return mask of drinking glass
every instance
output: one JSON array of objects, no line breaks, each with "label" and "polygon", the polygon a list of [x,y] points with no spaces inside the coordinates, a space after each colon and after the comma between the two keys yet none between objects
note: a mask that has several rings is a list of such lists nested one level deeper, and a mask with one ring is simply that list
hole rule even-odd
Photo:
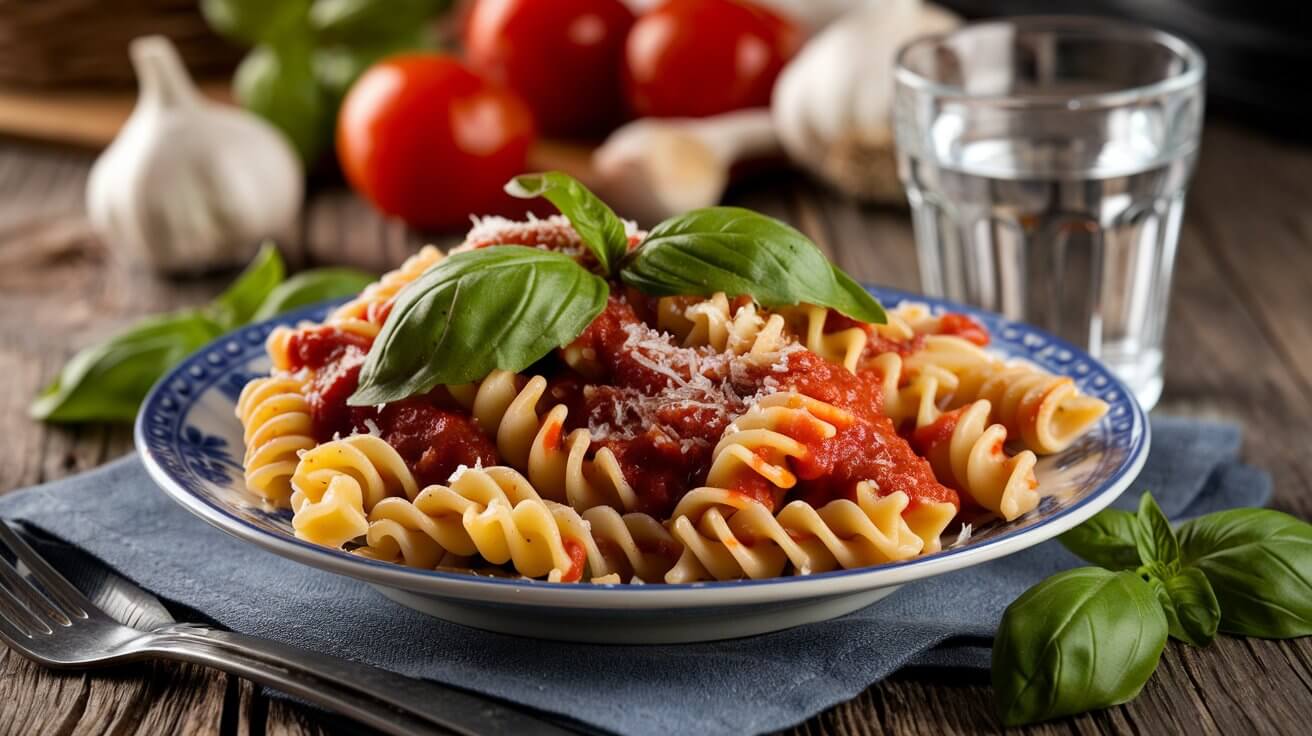
[{"label": "drinking glass", "polygon": [[1169,34],[1120,21],[1073,17],[1031,17],[977,23],[946,34],[915,40],[901,50],[896,70],[895,123],[899,173],[911,204],[922,284],[927,293],[983,307],[1037,325],[1086,347],[1124,379],[1147,409],[1156,403],[1162,391],[1163,341],[1171,279],[1188,180],[1194,166],[1204,108],[1204,59],[1194,46]]}]

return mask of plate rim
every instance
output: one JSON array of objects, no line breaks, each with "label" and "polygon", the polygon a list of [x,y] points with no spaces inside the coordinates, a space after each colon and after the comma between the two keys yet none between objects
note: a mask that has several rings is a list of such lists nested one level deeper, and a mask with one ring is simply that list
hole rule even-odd
[{"label": "plate rim", "polygon": [[210,500],[192,492],[176,481],[155,455],[146,435],[146,419],[158,408],[167,386],[218,346],[265,327],[313,318],[344,299],[324,301],[236,329],[219,337],[178,363],[156,382],[142,404],[134,424],[134,444],[146,470],[159,489],[191,513],[232,536],[303,564],[378,585],[424,594],[482,602],[567,608],[685,609],[809,599],[897,585],[976,565],[1032,547],[1067,531],[1110,505],[1139,477],[1151,444],[1151,426],[1133,393],[1105,365],[1071,343],[1033,326],[977,308],[890,287],[862,284],[884,302],[913,301],[984,317],[1042,338],[1046,343],[1094,366],[1109,380],[1107,388],[1118,390],[1130,406],[1131,445],[1125,462],[1095,491],[1030,526],[973,544],[928,555],[864,568],[843,569],[808,575],[749,580],[644,585],[591,583],[560,583],[421,569],[372,560],[291,537],[253,525]]}]

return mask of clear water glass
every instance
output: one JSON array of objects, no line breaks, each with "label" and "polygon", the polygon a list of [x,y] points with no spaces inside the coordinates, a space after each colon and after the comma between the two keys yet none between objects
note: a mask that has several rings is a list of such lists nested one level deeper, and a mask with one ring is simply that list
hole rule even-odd
[{"label": "clear water glass", "polygon": [[899,171],[911,205],[923,288],[930,294],[980,306],[1037,325],[1086,347],[1126,381],[1146,409],[1156,404],[1163,387],[1163,344],[1171,280],[1187,185],[1196,158],[1204,107],[1204,59],[1194,46],[1169,34],[1119,21],[1072,17],[1034,17],[985,22],[914,41],[900,52],[896,74],[895,121]]}]

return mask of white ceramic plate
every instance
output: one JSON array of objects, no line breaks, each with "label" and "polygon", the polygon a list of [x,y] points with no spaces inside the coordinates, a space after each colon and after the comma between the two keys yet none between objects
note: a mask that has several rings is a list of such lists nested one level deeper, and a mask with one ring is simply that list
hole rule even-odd
[{"label": "white ceramic plate", "polygon": [[936,554],[876,567],[764,580],[668,585],[562,584],[414,569],[375,561],[301,541],[293,536],[290,511],[270,509],[244,488],[241,469],[242,429],[234,414],[235,401],[246,381],[269,370],[263,342],[275,325],[322,319],[329,305],[312,307],[235,331],[194,354],[162,379],[147,398],[136,422],[136,444],[152,477],[166,493],[200,518],[237,537],[299,562],[365,581],[402,604],[442,618],[480,628],[531,636],[603,642],[671,642],[729,638],[766,632],[842,615],[878,600],[905,583],[981,563],[1028,548],[1068,530],[1110,504],[1139,474],[1149,449],[1149,427],[1144,413],[1127,389],[1105,367],[1074,346],[1038,330],[989,313],[884,288],[870,289],[889,308],[907,299],[929,303],[933,309],[967,312],[982,321],[993,335],[992,350],[1008,358],[1024,358],[1052,372],[1072,377],[1083,391],[1108,401],[1111,409],[1092,431],[1064,452],[1041,458],[1036,469],[1043,498],[1036,510],[1011,522],[996,521],[977,528],[968,542]]}]

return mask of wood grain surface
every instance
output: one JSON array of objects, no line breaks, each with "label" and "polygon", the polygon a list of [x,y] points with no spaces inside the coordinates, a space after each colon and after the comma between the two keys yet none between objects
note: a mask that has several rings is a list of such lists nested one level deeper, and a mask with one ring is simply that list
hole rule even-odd
[{"label": "wood grain surface", "polygon": [[[1275,476],[1275,508],[1312,518],[1312,184],[1312,151],[1222,124],[1208,128],[1183,230],[1168,337],[1166,393],[1158,412],[1224,418],[1245,426],[1247,460]],[[88,153],[0,140],[0,376],[0,493],[76,473],[132,450],[129,427],[92,426],[69,428],[43,426],[28,419],[24,408],[37,390],[75,350],[144,314],[208,299],[227,277],[176,283],[162,282],[120,259],[89,234],[82,212],[82,192],[91,157]],[[57,674],[43,670],[0,646],[0,734],[306,734],[350,732],[350,727],[262,693],[250,683],[200,668],[162,663],[92,674]],[[1224,637],[1202,652],[1173,642],[1140,698],[1126,706],[1026,729],[1030,733],[1306,733],[1312,710],[1312,639],[1272,642]],[[906,212],[856,206],[799,177],[777,177],[735,188],[730,199],[794,222],[857,278],[914,289],[918,281]],[[996,732],[987,683],[975,675],[953,680],[913,672],[900,674],[796,728],[798,734],[927,734]],[[376,215],[348,192],[328,184],[311,194],[297,241],[284,244],[293,265],[344,263],[380,270],[397,263],[426,239]]]}]

